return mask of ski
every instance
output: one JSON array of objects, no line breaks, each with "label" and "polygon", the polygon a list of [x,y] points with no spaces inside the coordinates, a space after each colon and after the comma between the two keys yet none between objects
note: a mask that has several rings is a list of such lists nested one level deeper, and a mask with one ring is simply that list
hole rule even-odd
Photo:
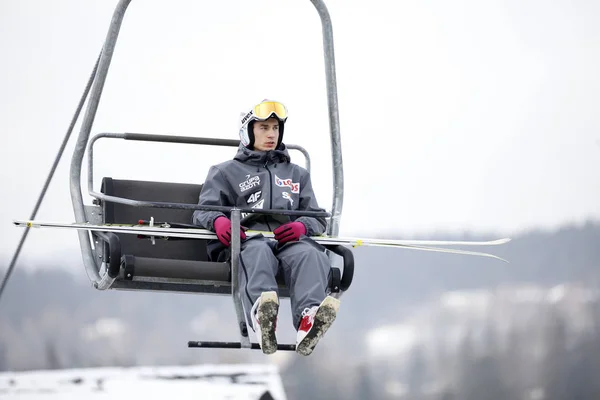
[{"label": "ski", "polygon": [[[17,220],[12,222],[18,227],[71,229],[129,234],[159,238],[167,238],[172,237],[194,239],[217,239],[216,234],[206,229],[196,228],[172,228],[169,223],[160,222],[153,225],[127,224],[103,224],[99,225],[86,223],[69,223]],[[343,245],[355,247],[366,246],[391,247],[468,255],[490,257],[506,262],[508,261],[492,254],[456,249],[439,248],[431,246],[468,246],[499,245],[509,242],[511,238],[505,238],[487,241],[455,241],[433,240],[403,240],[341,237],[315,236],[310,238],[323,245]],[[247,230],[247,235],[262,235],[268,238],[274,238],[273,232]]]}]

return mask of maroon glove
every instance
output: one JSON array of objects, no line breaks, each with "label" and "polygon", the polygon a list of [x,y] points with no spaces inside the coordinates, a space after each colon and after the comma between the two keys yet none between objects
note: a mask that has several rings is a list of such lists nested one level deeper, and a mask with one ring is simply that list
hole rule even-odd
[{"label": "maroon glove", "polygon": [[300,222],[292,222],[283,225],[279,227],[273,231],[275,238],[280,244],[284,244],[291,241],[297,241],[301,236],[306,234],[306,228],[304,224]]},{"label": "maroon glove", "polygon": [[[231,222],[229,218],[223,216],[219,216],[221,217],[216,218],[213,224],[218,238],[221,243],[228,247],[231,245]],[[246,235],[242,227],[240,229],[240,238],[245,241]]]}]

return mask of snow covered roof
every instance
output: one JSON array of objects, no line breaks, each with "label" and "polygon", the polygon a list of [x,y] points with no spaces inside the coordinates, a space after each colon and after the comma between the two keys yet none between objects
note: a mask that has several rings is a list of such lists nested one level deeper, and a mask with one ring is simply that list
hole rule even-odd
[{"label": "snow covered roof", "polygon": [[120,368],[114,367],[59,370],[47,370],[0,373],[0,399],[28,399],[35,400],[64,399],[75,399],[84,400],[88,398],[99,399],[109,398],[116,400],[141,398],[145,400],[177,398],[179,400],[191,399],[240,400],[286,400],[282,382],[277,367],[273,365],[250,364],[238,365],[210,365],[143,367]]}]

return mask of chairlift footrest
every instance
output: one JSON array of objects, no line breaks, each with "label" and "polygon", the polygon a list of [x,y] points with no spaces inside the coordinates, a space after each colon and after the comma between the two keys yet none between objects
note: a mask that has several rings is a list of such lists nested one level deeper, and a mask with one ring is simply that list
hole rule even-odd
[{"label": "chairlift footrest", "polygon": [[[242,349],[241,342],[230,342],[208,341],[188,341],[188,348],[210,348],[233,349]],[[277,344],[277,350],[286,351],[295,351],[297,345],[291,344]],[[260,350],[260,346],[256,343],[251,343],[251,347],[247,349]]]}]

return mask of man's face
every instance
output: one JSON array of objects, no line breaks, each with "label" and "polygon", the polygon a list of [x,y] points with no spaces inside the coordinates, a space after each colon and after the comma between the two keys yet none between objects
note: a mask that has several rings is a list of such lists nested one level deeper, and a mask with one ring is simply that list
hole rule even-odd
[{"label": "man's face", "polygon": [[275,118],[271,118],[265,121],[255,121],[253,126],[254,140],[254,149],[260,151],[265,151],[274,150],[277,146],[279,135],[279,121]]}]

